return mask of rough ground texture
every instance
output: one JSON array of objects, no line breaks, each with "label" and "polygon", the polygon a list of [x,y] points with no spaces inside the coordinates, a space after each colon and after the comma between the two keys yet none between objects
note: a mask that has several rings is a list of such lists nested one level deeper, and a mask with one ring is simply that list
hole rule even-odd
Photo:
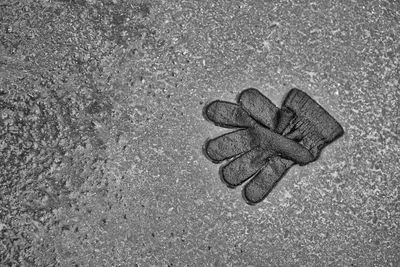
[{"label": "rough ground texture", "polygon": [[[396,1],[274,1],[226,0],[216,1],[28,0],[0,1],[0,265],[29,266],[181,266],[295,265],[398,266],[400,262],[400,128],[399,102],[400,98],[400,4]],[[232,101],[238,92],[250,86],[258,88],[277,104],[291,87],[298,87],[312,96],[342,123],[346,133],[340,140],[326,148],[318,161],[304,167],[293,167],[266,200],[257,206],[248,206],[241,200],[240,191],[226,188],[218,179],[218,167],[206,160],[200,150],[205,139],[219,134],[221,130],[205,121],[200,114],[206,102],[217,98]]]}]

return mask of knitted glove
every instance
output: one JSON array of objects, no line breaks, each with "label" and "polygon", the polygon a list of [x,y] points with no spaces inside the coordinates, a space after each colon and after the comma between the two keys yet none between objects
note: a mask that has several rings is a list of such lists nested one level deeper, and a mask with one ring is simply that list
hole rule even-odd
[{"label": "knitted glove", "polygon": [[[220,168],[220,177],[230,188],[240,185],[251,177],[253,177],[243,190],[243,197],[250,204],[254,204],[263,200],[290,167],[296,163],[303,165],[315,160],[318,156],[321,149],[329,140],[333,141],[336,135],[340,135],[343,131],[340,126],[335,128],[337,122],[316,103],[304,93],[298,90],[293,90],[289,93],[283,109],[279,110],[271,101],[255,89],[250,88],[242,92],[237,99],[238,104],[221,101],[215,101],[206,106],[204,110],[205,117],[219,126],[227,128],[243,128],[207,141],[204,148],[205,152],[209,159],[216,163],[226,160],[231,160]],[[332,133],[320,126],[313,126],[325,120],[333,128],[339,133]],[[320,120],[315,121],[308,119],[309,116],[321,116]],[[304,109],[303,101],[309,104]]]}]

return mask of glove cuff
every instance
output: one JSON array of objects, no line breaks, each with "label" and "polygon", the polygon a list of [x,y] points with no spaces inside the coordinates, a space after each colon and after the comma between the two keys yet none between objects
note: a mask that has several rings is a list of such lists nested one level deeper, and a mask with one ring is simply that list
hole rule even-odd
[{"label": "glove cuff", "polygon": [[326,143],[329,143],[340,137],[344,132],[344,131],[340,124],[323,108],[308,95],[302,91],[298,89],[294,88],[289,92],[284,101],[282,106],[293,110],[299,118],[299,119],[304,118],[311,123],[314,129],[324,138]]}]

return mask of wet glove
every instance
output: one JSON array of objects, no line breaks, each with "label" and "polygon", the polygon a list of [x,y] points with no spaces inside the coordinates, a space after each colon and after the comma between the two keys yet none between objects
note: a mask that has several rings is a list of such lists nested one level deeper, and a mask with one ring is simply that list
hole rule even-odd
[{"label": "wet glove", "polygon": [[204,148],[206,156],[216,163],[226,160],[231,160],[220,168],[220,177],[229,187],[235,187],[252,178],[242,191],[244,199],[250,204],[254,204],[263,200],[290,167],[296,163],[304,165],[317,159],[322,148],[342,134],[343,130],[337,122],[321,107],[306,94],[297,89],[291,90],[286,98],[282,109],[278,109],[271,101],[255,89],[250,88],[242,92],[237,99],[238,104],[221,101],[215,101],[206,106],[204,110],[205,117],[219,126],[229,128],[235,127],[241,129],[207,141]]}]

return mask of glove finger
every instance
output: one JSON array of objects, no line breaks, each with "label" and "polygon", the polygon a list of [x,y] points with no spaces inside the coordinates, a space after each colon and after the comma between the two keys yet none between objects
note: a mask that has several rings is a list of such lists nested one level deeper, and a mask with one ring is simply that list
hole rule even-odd
[{"label": "glove finger", "polygon": [[298,142],[302,140],[303,136],[303,135],[299,130],[295,130],[295,131],[287,133],[288,134],[284,135],[285,137],[294,141]]},{"label": "glove finger", "polygon": [[243,129],[225,134],[210,140],[206,141],[204,149],[206,156],[211,160],[216,163],[220,162],[224,160],[229,159],[233,157],[248,151],[257,146],[257,144],[254,139],[250,133],[251,129]]},{"label": "glove finger", "polygon": [[[315,160],[326,143],[324,137],[320,135],[319,134],[318,132],[308,131],[304,131],[304,129],[296,129],[293,131],[288,133],[285,137],[292,140],[297,142],[310,152],[313,156]],[[305,164],[307,163],[302,163]]]},{"label": "glove finger", "polygon": [[275,129],[277,119],[276,115],[279,109],[266,97],[260,92],[256,89],[250,88],[241,92],[237,97],[237,101],[242,108],[246,111],[256,120],[268,128]]},{"label": "glove finger", "polygon": [[276,184],[284,175],[289,168],[294,164],[292,161],[280,158],[281,157],[272,157],[263,169],[252,178],[244,187],[242,191],[242,195],[244,199],[248,204],[253,205],[258,203],[262,201],[269,194]]},{"label": "glove finger", "polygon": [[206,119],[212,122],[216,125],[224,128],[243,127],[247,128],[254,124],[254,120],[249,116],[249,114],[238,105],[234,103],[217,100],[205,106],[203,110],[203,114]]},{"label": "glove finger", "polygon": [[221,167],[220,172],[220,176],[222,181],[230,187],[235,187],[241,184],[247,180],[257,172],[261,168],[266,164],[267,160],[274,152],[270,151],[262,150],[257,148],[250,151],[240,156],[232,161]]},{"label": "glove finger", "polygon": [[265,149],[269,149],[274,151],[282,157],[288,159],[290,159],[301,165],[306,164],[314,160],[314,156],[302,145],[286,137],[276,133],[268,129],[256,127],[253,136],[253,140],[259,140],[260,146]]}]

